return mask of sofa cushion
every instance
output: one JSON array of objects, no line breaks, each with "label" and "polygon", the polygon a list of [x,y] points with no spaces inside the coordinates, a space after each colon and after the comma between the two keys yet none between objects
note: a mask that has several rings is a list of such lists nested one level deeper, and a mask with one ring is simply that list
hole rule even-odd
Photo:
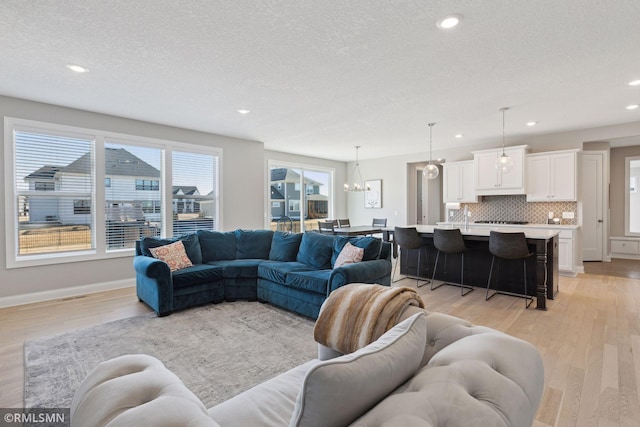
[{"label": "sofa cushion", "polygon": [[310,291],[321,294],[326,295],[327,291],[327,285],[331,274],[331,270],[315,270],[311,271],[291,272],[286,275],[285,284],[290,287]]},{"label": "sofa cushion", "polygon": [[172,277],[174,288],[179,288],[197,285],[223,279],[223,269],[220,267],[203,264],[200,264],[173,272]]},{"label": "sofa cushion", "polygon": [[302,237],[302,233],[285,233],[280,231],[276,231],[273,236],[268,260],[289,262],[292,261],[296,261],[297,254],[299,249]]},{"label": "sofa cushion", "polygon": [[205,230],[198,230],[197,234],[202,251],[202,262],[205,263],[216,260],[227,260],[236,259],[236,237],[235,232],[221,232]]},{"label": "sofa cushion", "polygon": [[170,244],[149,249],[153,257],[166,263],[172,272],[181,269],[192,266],[193,265],[186,253],[184,245],[181,241],[177,241]]},{"label": "sofa cushion", "polygon": [[313,271],[313,268],[306,264],[295,262],[265,261],[258,266],[258,277],[280,284],[284,285],[286,281],[286,277],[290,272],[309,271]]},{"label": "sofa cushion", "polygon": [[149,249],[167,245],[179,241],[183,243],[187,255],[193,264],[202,264],[202,255],[200,243],[197,235],[193,233],[188,233],[183,235],[172,238],[144,237],[140,240],[140,248],[142,255],[153,257]]},{"label": "sofa cushion", "polygon": [[295,261],[315,267],[317,269],[327,269],[331,268],[331,259],[333,252],[333,248],[334,236],[321,234],[316,232],[305,232],[302,237],[301,244]]},{"label": "sofa cushion", "polygon": [[356,263],[362,261],[364,253],[364,249],[355,246],[348,242],[347,242],[342,249],[337,257],[333,266],[335,268],[342,266],[342,265]]},{"label": "sofa cushion", "polygon": [[269,230],[245,230],[239,229],[235,231],[236,243],[236,259],[268,259],[271,246],[272,243],[273,231]]},{"label": "sofa cushion", "polygon": [[332,266],[335,266],[337,258],[348,241],[352,245],[364,249],[362,261],[368,261],[378,259],[382,248],[382,240],[378,238],[367,236],[350,237],[342,236],[336,236],[333,245],[333,250],[331,262]]},{"label": "sofa cushion", "polygon": [[229,260],[211,261],[206,264],[223,268],[223,278],[257,278],[258,272],[258,267],[263,260],[259,259],[239,259],[235,260]]},{"label": "sofa cushion", "polygon": [[344,426],[351,423],[366,412],[413,375],[419,367],[426,342],[426,320],[423,313],[418,313],[395,326],[372,343],[353,353],[319,363],[309,370],[297,399],[295,409],[289,426],[321,427]]}]

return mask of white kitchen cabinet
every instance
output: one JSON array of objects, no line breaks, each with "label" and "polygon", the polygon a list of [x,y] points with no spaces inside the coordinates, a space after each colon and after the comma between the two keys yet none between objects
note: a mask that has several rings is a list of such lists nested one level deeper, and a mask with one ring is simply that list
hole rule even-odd
[{"label": "white kitchen cabinet", "polygon": [[562,151],[532,154],[527,155],[526,160],[526,173],[527,181],[526,185],[528,202],[549,201],[577,201],[577,181],[576,177],[577,159],[577,154],[578,150],[569,150],[567,151]]},{"label": "white kitchen cabinet", "polygon": [[443,203],[476,203],[478,200],[475,191],[475,172],[474,161],[470,161],[452,162],[443,164]]},{"label": "white kitchen cabinet", "polygon": [[513,159],[513,167],[510,171],[503,173],[499,172],[495,166],[497,158],[503,153],[502,148],[496,149],[477,151],[473,152],[474,156],[474,161],[476,181],[476,195],[504,195],[525,194],[525,171],[526,167],[525,162],[525,156],[528,146],[524,146],[506,147],[504,152]]},{"label": "white kitchen cabinet", "polygon": [[558,269],[562,271],[573,271],[573,238],[561,238],[561,236],[558,240]]}]

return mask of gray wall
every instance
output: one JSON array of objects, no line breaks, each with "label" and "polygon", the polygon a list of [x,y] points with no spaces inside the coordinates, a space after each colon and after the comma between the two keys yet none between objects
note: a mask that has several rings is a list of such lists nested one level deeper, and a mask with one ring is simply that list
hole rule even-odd
[{"label": "gray wall", "polygon": [[[264,224],[264,195],[265,191],[264,158],[264,148],[261,142],[238,139],[84,111],[0,96],[0,117],[13,117],[134,135],[222,148],[223,152],[221,184],[222,209],[220,222],[224,230],[239,228],[262,228]],[[132,258],[128,257],[44,266],[6,269],[6,249],[4,244],[0,244],[0,298],[24,294],[92,284],[127,281],[133,284]],[[5,201],[4,174],[0,188],[0,220],[5,225]],[[4,119],[0,120],[2,144],[0,155],[0,164],[4,165]],[[4,242],[7,238],[4,226],[0,230],[0,241]]]}]

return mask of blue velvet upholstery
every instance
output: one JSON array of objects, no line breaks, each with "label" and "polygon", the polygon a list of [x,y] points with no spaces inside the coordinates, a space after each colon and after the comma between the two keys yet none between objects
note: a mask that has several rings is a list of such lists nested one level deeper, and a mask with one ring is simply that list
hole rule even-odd
[{"label": "blue velvet upholstery", "polygon": [[[209,302],[232,301],[238,299],[261,300],[309,317],[316,318],[322,304],[330,292],[345,284],[357,282],[389,285],[391,277],[391,244],[370,237],[346,238],[310,232],[293,234],[263,230],[237,230],[233,232],[215,232],[201,230],[173,239],[145,238],[137,242],[134,263],[138,298],[145,302],[161,316],[169,314],[173,311]],[[167,264],[146,254],[149,248],[170,243],[178,239],[183,240],[189,256],[195,266],[171,272]],[[365,249],[365,261],[332,269],[332,262],[347,241]],[[201,254],[189,253],[194,251],[200,247]],[[201,259],[199,264],[193,260]]]},{"label": "blue velvet upholstery", "polygon": [[318,269],[326,269],[331,268],[331,259],[333,252],[333,248],[334,236],[322,234],[314,232],[305,232],[302,238],[296,261],[301,263],[310,265]]},{"label": "blue velvet upholstery", "polygon": [[196,233],[199,240],[202,252],[202,262],[206,263],[210,261],[225,260],[231,260],[236,259],[236,239],[235,232],[219,232],[204,230],[198,230]]},{"label": "blue velvet upholstery", "polygon": [[296,260],[302,237],[302,233],[287,233],[279,231],[276,231],[273,236],[268,259],[274,261],[292,262]]},{"label": "blue velvet upholstery", "polygon": [[273,231],[269,230],[255,230],[251,231],[243,230],[235,230],[236,244],[236,259],[268,259],[272,242]]}]

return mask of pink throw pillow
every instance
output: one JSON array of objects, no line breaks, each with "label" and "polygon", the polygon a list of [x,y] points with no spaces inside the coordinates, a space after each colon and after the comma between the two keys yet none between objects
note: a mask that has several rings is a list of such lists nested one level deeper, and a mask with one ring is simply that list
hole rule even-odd
[{"label": "pink throw pillow", "polygon": [[192,263],[186,254],[185,248],[181,240],[168,245],[167,245],[149,249],[153,257],[161,260],[168,264],[172,272],[184,268],[192,266]]},{"label": "pink throw pillow", "polygon": [[334,268],[336,268],[346,264],[356,263],[362,261],[364,253],[364,249],[355,246],[348,242],[347,242],[343,248],[338,256],[334,265]]}]

